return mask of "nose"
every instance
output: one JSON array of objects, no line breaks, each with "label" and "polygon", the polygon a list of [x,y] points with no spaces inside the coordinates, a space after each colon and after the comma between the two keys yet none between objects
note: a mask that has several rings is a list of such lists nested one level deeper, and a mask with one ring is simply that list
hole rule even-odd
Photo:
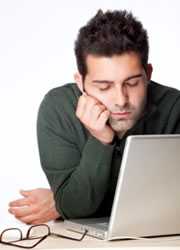
[{"label": "nose", "polygon": [[123,107],[127,104],[128,100],[128,95],[127,90],[125,86],[117,86],[115,89],[115,95],[114,93],[115,98],[114,100],[116,105],[121,106],[119,107]]}]

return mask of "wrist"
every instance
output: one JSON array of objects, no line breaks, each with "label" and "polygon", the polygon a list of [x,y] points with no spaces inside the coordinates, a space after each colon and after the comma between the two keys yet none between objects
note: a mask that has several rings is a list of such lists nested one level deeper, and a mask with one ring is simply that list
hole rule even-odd
[{"label": "wrist", "polygon": [[112,144],[115,137],[115,132],[113,130],[106,132],[108,131],[103,131],[103,134],[102,132],[100,133],[96,133],[93,131],[89,130],[89,131],[91,134],[93,136],[98,140],[105,145],[108,144],[106,145],[110,144],[110,145]]},{"label": "wrist", "polygon": [[114,145],[114,144],[116,140],[116,136],[114,134],[111,139],[107,140],[100,140],[102,144],[103,143],[105,145]]}]

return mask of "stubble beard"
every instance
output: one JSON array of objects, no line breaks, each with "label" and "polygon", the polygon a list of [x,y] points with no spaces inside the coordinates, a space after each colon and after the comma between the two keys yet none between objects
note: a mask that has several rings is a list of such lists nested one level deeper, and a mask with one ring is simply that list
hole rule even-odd
[{"label": "stubble beard", "polygon": [[143,115],[145,110],[146,102],[146,98],[144,98],[139,106],[139,108],[136,108],[132,106],[129,109],[129,110],[132,114],[132,116],[128,119],[123,118],[119,119],[115,119],[110,116],[109,121],[108,119],[109,124],[111,127],[116,133],[119,137],[122,137],[126,132],[127,131],[132,128]]}]

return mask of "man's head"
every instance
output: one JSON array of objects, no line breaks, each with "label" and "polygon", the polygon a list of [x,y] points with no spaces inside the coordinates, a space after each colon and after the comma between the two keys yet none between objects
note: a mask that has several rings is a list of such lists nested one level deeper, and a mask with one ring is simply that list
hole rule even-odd
[{"label": "man's head", "polygon": [[133,17],[132,14],[125,11],[108,11],[104,13],[100,10],[86,25],[80,29],[78,37],[75,44],[75,51],[79,73],[75,74],[75,79],[79,87],[82,91],[85,90],[87,94],[94,97],[104,104],[111,113],[109,120],[111,127],[118,132],[123,133],[132,127],[141,116],[143,113],[146,102],[147,88],[148,81],[150,80],[152,69],[151,65],[148,64],[148,50],[149,50],[147,33],[142,26],[142,24]]}]

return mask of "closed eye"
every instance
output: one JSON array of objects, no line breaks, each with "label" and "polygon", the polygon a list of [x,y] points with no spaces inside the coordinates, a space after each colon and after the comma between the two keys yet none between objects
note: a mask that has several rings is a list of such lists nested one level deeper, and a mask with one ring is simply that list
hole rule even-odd
[{"label": "closed eye", "polygon": [[100,87],[99,90],[102,91],[108,90],[110,87],[109,85],[105,87]]},{"label": "closed eye", "polygon": [[130,87],[134,87],[138,85],[139,84],[139,80],[136,81],[128,82],[123,83]]}]

